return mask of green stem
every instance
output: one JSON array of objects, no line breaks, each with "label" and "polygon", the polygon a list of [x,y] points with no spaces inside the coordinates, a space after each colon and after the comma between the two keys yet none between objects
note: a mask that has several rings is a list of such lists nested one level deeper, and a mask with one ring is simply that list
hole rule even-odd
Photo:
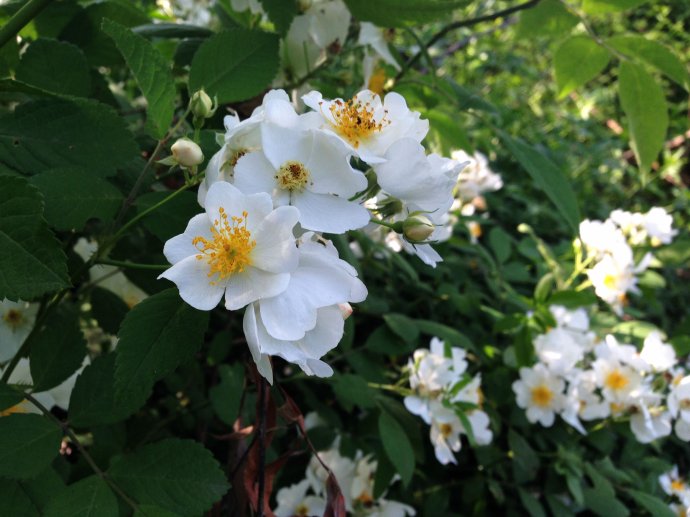
[{"label": "green stem", "polygon": [[107,259],[98,259],[95,264],[101,264],[115,266],[121,268],[144,270],[164,270],[170,267],[169,265],[149,264],[134,263],[127,261],[122,261]]},{"label": "green stem", "polygon": [[30,0],[20,8],[0,29],[0,49],[13,38],[46,7],[54,0]]},{"label": "green stem", "polygon": [[43,413],[47,417],[54,421],[71,440],[89,465],[98,476],[102,479],[136,512],[138,511],[138,504],[127,495],[96,463],[92,457],[81,443],[76,435],[65,422],[61,421],[36,399],[31,395],[25,392],[24,397]]},{"label": "green stem", "polygon": [[366,383],[370,387],[383,390],[388,391],[394,392],[402,396],[413,395],[414,391],[409,389],[394,385],[388,384],[382,384],[370,382]]}]

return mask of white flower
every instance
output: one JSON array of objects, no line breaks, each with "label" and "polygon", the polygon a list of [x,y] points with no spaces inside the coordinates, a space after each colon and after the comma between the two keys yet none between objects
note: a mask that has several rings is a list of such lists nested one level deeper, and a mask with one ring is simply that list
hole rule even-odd
[{"label": "white flower", "polygon": [[650,239],[652,246],[658,246],[662,244],[670,244],[679,231],[672,229],[673,219],[671,215],[666,212],[662,207],[654,207],[647,212],[644,216],[643,225]]},{"label": "white flower", "polygon": [[653,370],[659,372],[664,372],[674,367],[677,361],[674,348],[669,344],[663,342],[661,334],[657,331],[653,331],[645,338],[643,348],[640,354],[640,358],[650,365]]},{"label": "white flower", "polygon": [[370,506],[374,501],[373,495],[374,489],[374,478],[378,463],[369,456],[361,458],[357,461],[351,487],[350,494],[351,498],[355,505],[359,503],[366,506]]},{"label": "white flower", "polygon": [[557,322],[557,327],[570,333],[571,337],[580,343],[585,349],[590,349],[593,344],[595,338],[594,333],[590,332],[589,327],[589,318],[585,309],[581,308],[570,310],[563,306],[557,305],[550,305],[549,310]]},{"label": "white flower", "polygon": [[367,22],[362,22],[360,25],[360,31],[358,39],[358,45],[370,47],[381,59],[392,66],[397,70],[401,70],[400,66],[391,53],[385,35],[385,30],[374,25],[374,24]]},{"label": "white flower", "polygon": [[610,304],[616,313],[620,315],[627,300],[626,292],[638,293],[636,274],[646,270],[652,255],[647,254],[637,266],[633,262],[632,251],[626,244],[626,248],[617,248],[613,254],[607,254],[591,269],[587,271],[587,276],[594,286],[596,295],[606,302]]},{"label": "white flower", "polygon": [[313,91],[301,97],[306,105],[315,111],[307,114],[315,127],[321,128],[334,134],[341,138],[359,158],[370,164],[383,162],[385,153],[392,144],[403,138],[410,138],[417,143],[421,142],[428,132],[429,124],[427,120],[421,120],[418,112],[410,111],[403,97],[393,92],[386,94],[383,103],[378,95],[366,89],[358,93],[353,99],[346,101],[339,99],[328,101],[324,100],[319,92]]},{"label": "white flower", "polygon": [[[322,462],[330,469],[337,481],[345,500],[346,509],[352,512],[352,484],[354,479],[356,468],[355,462],[351,459],[340,454],[338,448],[339,439],[330,450],[317,452]],[[328,474],[317,457],[312,457],[306,471],[306,476],[312,488],[317,495],[325,495],[326,482]]]},{"label": "white flower", "polygon": [[658,405],[660,396],[650,391],[637,398],[636,411],[630,418],[630,427],[637,440],[641,443],[650,443],[656,439],[670,435],[672,431],[672,420],[671,413]]},{"label": "white flower", "polygon": [[526,410],[527,419],[532,423],[538,422],[545,427],[549,427],[554,424],[555,413],[561,411],[565,403],[565,398],[563,394],[565,386],[563,379],[557,376],[547,369],[545,365],[538,363],[533,368],[520,367],[520,380],[514,381],[512,388],[515,393],[518,406]]},{"label": "white flower", "polygon": [[536,337],[534,343],[535,350],[541,362],[547,365],[552,372],[561,375],[566,375],[579,362],[584,358],[585,350],[577,340],[573,338],[572,333],[560,328],[553,328],[546,333]]},{"label": "white flower", "polygon": [[681,501],[685,501],[688,497],[689,492],[689,488],[684,479],[679,476],[678,468],[677,465],[672,468],[672,470],[659,476],[659,483],[666,494],[670,496],[676,495]]},{"label": "white flower", "polygon": [[682,440],[688,442],[690,441],[690,423],[685,420],[680,419],[675,421],[674,430],[677,437]]},{"label": "white flower", "polygon": [[460,420],[453,410],[446,408],[439,402],[434,402],[431,407],[431,423],[430,436],[437,459],[441,464],[445,465],[449,463],[458,464],[453,452],[458,452],[461,448],[461,443],[460,434],[464,429]]},{"label": "white flower", "polygon": [[[493,437],[493,433],[490,428],[490,420],[488,415],[484,411],[478,410],[472,410],[466,414],[466,415],[472,429],[471,429],[476,442],[479,445],[486,445],[492,442]],[[469,434],[462,424],[464,434]]]},{"label": "white flower", "polygon": [[263,8],[259,0],[230,0],[230,3],[233,10],[237,12],[242,12],[248,10],[253,14],[263,14]]},{"label": "white flower", "polygon": [[587,434],[579,419],[587,421],[606,418],[610,415],[610,404],[604,400],[595,392],[597,388],[595,371],[591,370],[582,371],[576,369],[569,376],[569,382],[564,407],[561,413],[562,419],[583,434]]},{"label": "white flower", "polygon": [[38,304],[32,304],[21,301],[15,302],[5,299],[0,302],[0,363],[8,361],[15,355],[30,332],[33,328],[38,308]]},{"label": "white flower", "polygon": [[326,502],[323,498],[311,495],[306,495],[310,487],[310,481],[306,479],[299,483],[280,489],[276,496],[277,507],[274,511],[276,517],[309,517],[323,514],[326,507]]},{"label": "white flower", "polygon": [[411,507],[396,501],[391,501],[381,498],[376,501],[376,505],[366,513],[367,517],[403,517],[416,515],[416,511]]},{"label": "white flower", "polygon": [[211,185],[206,198],[206,212],[192,218],[184,232],[166,242],[164,249],[165,257],[174,265],[158,277],[168,279],[177,284],[182,298],[193,307],[202,310],[213,310],[225,294],[225,307],[229,310],[237,310],[259,299],[278,295],[287,288],[291,273],[297,268],[298,252],[292,232],[299,215],[298,210],[293,207],[280,207],[272,211],[271,197],[265,193],[245,195],[228,183],[219,182]]},{"label": "white flower", "polygon": [[690,375],[684,377],[678,382],[673,384],[667,399],[668,406],[674,418],[678,418],[690,424]]},{"label": "white flower", "polygon": [[624,247],[628,247],[625,237],[619,228],[610,220],[604,221],[592,220],[585,220],[580,223],[579,228],[580,239],[588,251],[601,259],[606,253],[612,253],[617,249]]},{"label": "white flower", "polygon": [[360,204],[348,199],[366,188],[367,182],[364,175],[350,167],[348,149],[338,139],[320,131],[300,130],[296,127],[282,127],[276,124],[266,123],[261,126],[263,150],[249,153],[240,158],[235,167],[234,184],[241,191],[248,194],[262,192],[270,192],[275,206],[292,205],[299,209],[299,222],[304,229],[340,234],[346,231],[363,227],[369,222],[369,212]]},{"label": "white flower", "polygon": [[461,200],[469,202],[486,192],[496,191],[502,188],[503,184],[500,174],[495,173],[489,168],[486,156],[477,151],[471,156],[464,151],[458,150],[451,153],[451,158],[460,163],[469,163],[462,170],[459,176],[456,189],[457,193]]},{"label": "white flower", "polygon": [[605,359],[601,358],[594,361],[592,366],[596,376],[597,385],[602,389],[602,393],[606,401],[624,407],[634,402],[641,386],[642,378],[638,372],[630,367],[622,364],[617,359]]}]

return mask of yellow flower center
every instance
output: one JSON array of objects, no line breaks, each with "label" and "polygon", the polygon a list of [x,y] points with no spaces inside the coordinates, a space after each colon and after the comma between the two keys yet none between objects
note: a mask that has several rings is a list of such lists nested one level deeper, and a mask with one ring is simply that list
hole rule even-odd
[{"label": "yellow flower center", "polygon": [[685,489],[685,485],[683,481],[679,480],[676,479],[671,482],[671,488],[675,491],[682,491]]},{"label": "yellow flower center", "polygon": [[439,430],[441,435],[444,439],[451,435],[453,430],[453,429],[451,425],[447,423],[444,423],[439,426]]},{"label": "yellow flower center", "polygon": [[11,309],[3,315],[3,320],[14,330],[21,326],[24,321],[23,315],[22,315],[21,311],[15,309]]},{"label": "yellow flower center", "polygon": [[309,172],[301,162],[295,161],[287,161],[280,167],[277,175],[275,176],[281,189],[292,191],[302,191],[311,178]]},{"label": "yellow flower center", "polygon": [[309,510],[308,506],[303,503],[302,503],[295,508],[295,516],[298,517],[309,517]]},{"label": "yellow flower center", "polygon": [[358,148],[362,140],[381,130],[391,122],[384,116],[378,123],[374,117],[374,110],[369,102],[364,103],[351,99],[346,102],[338,99],[332,103],[329,109],[334,120],[331,124],[337,132],[352,144],[356,148]]},{"label": "yellow flower center", "polygon": [[531,399],[533,404],[539,407],[548,407],[551,403],[554,397],[554,394],[550,388],[543,384],[541,384],[531,389]]},{"label": "yellow flower center", "polygon": [[618,369],[615,369],[608,374],[605,379],[605,384],[608,388],[612,390],[617,391],[624,389],[628,385],[630,381],[626,375]]},{"label": "yellow flower center", "polygon": [[13,414],[21,413],[25,413],[27,411],[22,407],[21,403],[11,407],[4,410],[0,411],[0,417],[7,416]]},{"label": "yellow flower center", "polygon": [[209,240],[199,235],[193,239],[192,244],[201,252],[196,255],[197,260],[205,259],[211,269],[208,274],[209,278],[216,276],[210,283],[214,286],[218,280],[223,280],[236,273],[243,272],[246,266],[251,264],[251,253],[257,242],[251,239],[251,234],[246,227],[248,213],[244,211],[241,217],[233,216],[229,218],[222,206],[219,210],[221,220],[215,220],[211,230],[213,238]]},{"label": "yellow flower center", "polygon": [[369,507],[373,505],[374,501],[374,500],[371,494],[370,494],[366,491],[365,491],[358,497],[357,497],[356,501],[360,503],[365,507]]},{"label": "yellow flower center", "polygon": [[617,282],[618,279],[616,275],[610,274],[606,274],[603,280],[603,284],[608,288],[611,289],[615,289]]}]

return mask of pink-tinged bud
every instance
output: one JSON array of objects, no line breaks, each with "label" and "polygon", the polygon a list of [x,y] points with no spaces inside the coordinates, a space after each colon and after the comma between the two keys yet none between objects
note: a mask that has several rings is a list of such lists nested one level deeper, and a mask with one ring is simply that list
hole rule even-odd
[{"label": "pink-tinged bud", "polygon": [[353,313],[353,309],[351,305],[348,303],[340,303],[342,304],[338,304],[338,306],[340,310],[344,320],[345,320]]},{"label": "pink-tinged bud", "polygon": [[201,148],[194,142],[186,138],[179,138],[171,147],[171,151],[175,160],[180,166],[188,168],[197,166],[203,162],[204,158]]},{"label": "pink-tinged bud", "polygon": [[403,233],[406,240],[412,243],[420,243],[428,240],[434,231],[434,224],[426,217],[420,214],[409,216],[403,223]]}]

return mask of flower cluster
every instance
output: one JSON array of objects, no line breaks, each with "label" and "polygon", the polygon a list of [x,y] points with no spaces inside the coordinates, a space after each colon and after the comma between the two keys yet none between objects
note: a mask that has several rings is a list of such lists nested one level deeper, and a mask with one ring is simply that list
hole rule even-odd
[{"label": "flower cluster", "polygon": [[690,378],[683,369],[677,366],[676,354],[672,346],[664,342],[660,333],[653,330],[645,339],[641,351],[631,344],[621,344],[612,334],[599,341],[589,327],[589,319],[584,308],[571,311],[559,306],[551,306],[550,311],[556,324],[546,332],[535,337],[534,346],[539,362],[530,368],[520,368],[520,379],[512,383],[518,406],[525,409],[528,421],[550,427],[554,422],[556,414],[580,432],[587,434],[582,422],[608,418],[629,418],[631,430],[639,442],[647,443],[672,433],[672,419],[676,418],[675,429],[677,437],[690,442]]},{"label": "flower cluster", "polygon": [[420,417],[431,426],[430,436],[438,461],[443,464],[457,463],[454,453],[461,449],[460,434],[467,434],[470,439],[480,445],[485,445],[491,442],[493,435],[489,427],[490,420],[487,414],[480,409],[482,400],[480,375],[470,376],[467,372],[466,352],[460,348],[446,346],[439,338],[432,338],[429,349],[417,349],[407,365],[410,387],[414,393],[405,397],[404,404],[410,412]]},{"label": "flower cluster", "polygon": [[401,517],[412,516],[416,514],[414,509],[399,502],[386,499],[384,494],[374,499],[374,480],[378,462],[370,455],[365,456],[358,450],[354,460],[340,454],[337,439],[332,448],[318,453],[319,458],[313,457],[306,470],[305,479],[281,490],[277,494],[277,507],[274,512],[277,517],[308,516],[323,514],[326,506],[326,482],[328,475],[321,462],[328,466],[336,479],[345,499],[345,505],[349,515],[356,517]]},{"label": "flower cluster", "polygon": [[[363,301],[368,293],[352,267],[339,258],[334,245],[319,233],[339,234],[366,226],[372,217],[366,206],[375,195],[383,207],[398,206],[391,214],[446,213],[452,202],[452,190],[461,167],[456,161],[426,154],[420,143],[428,131],[428,122],[420,119],[419,113],[409,110],[402,96],[391,92],[382,100],[371,91],[363,91],[350,100],[326,100],[316,91],[302,97],[312,111],[298,115],[284,90],[269,91],[250,117],[242,121],[235,115],[226,117],[221,149],[210,159],[197,198],[206,212],[191,219],[184,233],[166,242],[164,253],[173,266],[160,276],[176,283],[184,300],[199,310],[212,310],[224,297],[227,310],[245,309],[244,333],[260,373],[273,382],[269,356],[276,355],[301,367],[308,375],[329,376],[333,370],[320,358],[337,345],[344,332],[343,316],[352,312],[348,304]],[[351,165],[355,159],[372,167],[369,178]]]},{"label": "flower cluster", "polygon": [[673,498],[674,502],[669,505],[674,514],[680,516],[686,516],[690,510],[690,487],[685,480],[679,476],[678,467],[674,466],[672,470],[659,476],[659,483],[666,494]]},{"label": "flower cluster", "polygon": [[641,253],[644,247],[654,247],[670,243],[677,232],[672,227],[673,219],[663,208],[655,207],[645,213],[633,213],[615,209],[605,221],[593,220],[584,220],[579,227],[580,241],[588,253],[584,264],[595,264],[587,270],[587,275],[598,296],[612,307],[620,315],[627,300],[627,292],[637,293],[637,276],[648,268],[652,259],[651,253],[647,252],[640,257],[639,249]]}]

